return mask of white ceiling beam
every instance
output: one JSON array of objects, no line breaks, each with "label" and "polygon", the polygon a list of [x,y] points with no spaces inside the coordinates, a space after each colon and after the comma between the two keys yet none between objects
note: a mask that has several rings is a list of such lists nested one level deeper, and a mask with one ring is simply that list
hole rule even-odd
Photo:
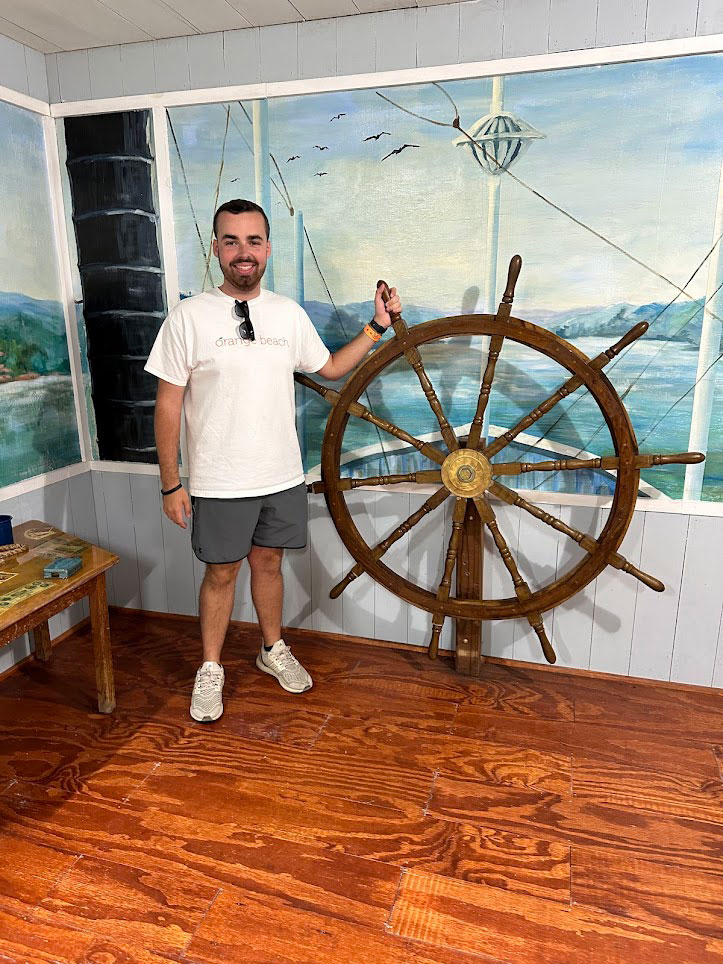
[{"label": "white ceiling beam", "polygon": [[49,39],[63,50],[79,49],[116,43],[135,42],[151,39],[149,35],[97,0],[62,0],[62,9],[52,0],[0,0],[0,15],[44,38]]},{"label": "white ceiling beam", "polygon": [[52,42],[45,38],[0,16],[0,33],[7,37],[23,44],[43,53],[54,53],[62,49]]},{"label": "white ceiling beam", "polygon": [[163,39],[191,33],[195,30],[195,26],[178,13],[164,0],[102,0],[103,3],[154,39]]},{"label": "white ceiling beam", "polygon": [[252,26],[263,26],[287,23],[301,22],[304,18],[289,0],[243,0],[227,0]]},{"label": "white ceiling beam", "polygon": [[360,11],[354,0],[292,0],[294,6],[305,20],[324,19],[359,14]]},{"label": "white ceiling beam", "polygon": [[249,21],[235,6],[226,0],[163,0],[167,4],[199,33],[207,33],[244,28],[252,25]]}]

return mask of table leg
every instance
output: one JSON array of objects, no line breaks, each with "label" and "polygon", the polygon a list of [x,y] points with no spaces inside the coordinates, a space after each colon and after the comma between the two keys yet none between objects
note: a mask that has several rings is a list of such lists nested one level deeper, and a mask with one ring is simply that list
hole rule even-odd
[{"label": "table leg", "polygon": [[93,638],[99,713],[112,713],[116,704],[115,697],[107,598],[106,592],[105,573],[101,573],[92,581],[89,595],[91,624]]},{"label": "table leg", "polygon": [[33,630],[33,634],[35,646],[35,657],[39,660],[44,662],[50,659],[52,652],[51,641],[48,622],[46,621],[37,625]]}]

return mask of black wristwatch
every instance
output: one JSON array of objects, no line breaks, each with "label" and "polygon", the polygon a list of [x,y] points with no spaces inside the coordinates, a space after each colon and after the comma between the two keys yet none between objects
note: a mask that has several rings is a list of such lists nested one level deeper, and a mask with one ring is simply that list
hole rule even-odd
[{"label": "black wristwatch", "polygon": [[377,333],[380,335],[384,335],[388,329],[383,326],[379,325],[373,318],[369,323],[370,327]]}]

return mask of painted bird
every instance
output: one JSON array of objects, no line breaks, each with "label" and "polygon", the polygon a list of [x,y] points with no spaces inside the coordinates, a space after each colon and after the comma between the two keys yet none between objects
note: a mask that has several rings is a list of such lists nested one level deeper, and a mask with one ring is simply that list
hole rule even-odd
[{"label": "painted bird", "polygon": [[364,142],[372,140],[378,140],[382,136],[386,135],[387,136],[391,136],[390,132],[382,131],[382,132],[369,136],[363,139]]},{"label": "painted bird", "polygon": [[330,122],[341,118],[342,117],[347,115],[343,112],[338,114],[331,118],[330,117]]},{"label": "painted bird", "polygon": [[324,146],[314,145],[315,148],[321,151],[324,151],[329,149],[328,146]]},{"label": "painted bird", "polygon": [[294,156],[290,157],[287,159],[287,163],[295,160],[300,158],[299,154]]},{"label": "painted bird", "polygon": [[398,148],[392,151],[384,157],[383,156],[382,161],[387,158],[400,153],[407,148],[419,148],[419,145],[411,144],[405,144]]},{"label": "painted bird", "polygon": [[313,176],[319,176],[317,177],[325,176],[329,173],[327,172],[318,172]]}]

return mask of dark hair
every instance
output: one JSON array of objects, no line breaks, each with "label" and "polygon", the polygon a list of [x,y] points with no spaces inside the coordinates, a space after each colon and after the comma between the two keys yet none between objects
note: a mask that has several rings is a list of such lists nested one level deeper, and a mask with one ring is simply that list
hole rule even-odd
[{"label": "dark hair", "polygon": [[217,238],[217,221],[220,214],[224,212],[235,214],[253,212],[260,213],[263,217],[266,229],[267,236],[267,240],[270,239],[270,226],[268,218],[262,207],[254,202],[243,199],[234,199],[224,203],[218,207],[214,215],[213,222],[213,234]]}]

